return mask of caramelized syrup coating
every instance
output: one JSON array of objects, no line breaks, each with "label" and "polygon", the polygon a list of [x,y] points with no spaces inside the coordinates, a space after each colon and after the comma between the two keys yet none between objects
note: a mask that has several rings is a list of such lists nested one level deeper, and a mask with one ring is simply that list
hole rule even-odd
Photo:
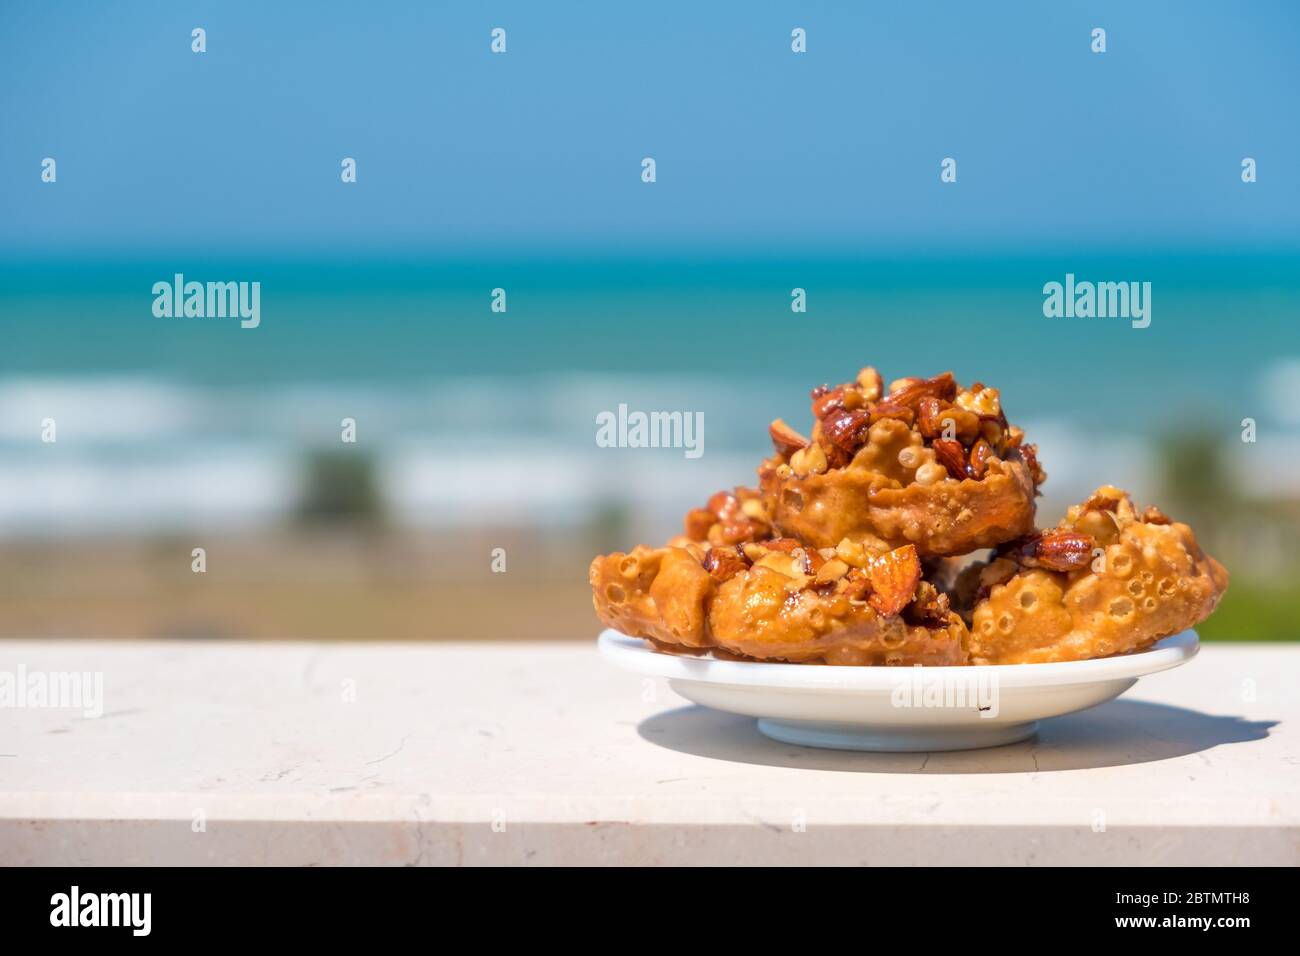
[{"label": "caramelized syrup coating", "polygon": [[[1203,552],[1187,524],[1171,521],[1154,508],[1140,514],[1125,491],[1104,486],[1085,503],[1075,506],[1057,528],[1031,540],[1041,543],[1008,547],[992,562],[966,570],[963,592],[976,600],[969,614],[971,663],[994,664],[1071,661],[1142,651],[1161,639],[1196,625],[1212,612],[1228,586],[1228,574],[1221,564]],[[1086,564],[1076,559],[1080,537],[1092,544]],[[1058,569],[1062,561],[1074,566],[1069,570]],[[973,590],[972,579],[983,579]]]},{"label": "caramelized syrup coating", "polygon": [[709,648],[734,657],[759,660],[866,665],[965,664],[967,626],[948,606],[948,597],[922,578],[922,566],[913,545],[875,553],[857,545],[820,551],[790,537],[715,546],[682,538],[663,548],[636,547],[633,551],[596,557],[588,574],[596,613],[605,624],[624,633],[645,638],[661,649],[694,654]]},{"label": "caramelized syrup coating", "polygon": [[877,372],[867,367],[853,383],[813,389],[812,408],[816,422],[808,439],[778,419],[769,429],[776,453],[759,468],[761,497],[775,529],[818,547],[833,547],[846,536],[880,549],[912,543],[922,556],[960,554],[1012,540],[1033,531],[1036,489],[1047,477],[1038,466],[1035,447],[1023,443],[1023,432],[1007,423],[997,390],[979,384],[963,389],[948,372],[930,379],[901,379],[884,390]]}]

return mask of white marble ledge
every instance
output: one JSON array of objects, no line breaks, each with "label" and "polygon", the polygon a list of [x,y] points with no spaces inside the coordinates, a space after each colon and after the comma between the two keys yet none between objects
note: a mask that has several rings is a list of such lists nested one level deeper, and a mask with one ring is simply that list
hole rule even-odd
[{"label": "white marble ledge", "polygon": [[0,710],[0,864],[622,864],[771,863],[856,864],[1297,864],[1300,855],[1300,646],[1210,645],[1189,665],[1146,678],[1121,699],[1090,711],[1045,722],[1035,740],[986,751],[889,756],[808,750],[767,741],[748,720],[692,707],[666,687],[605,666],[591,644],[278,644],[179,642],[0,641],[0,671],[102,673],[102,715],[31,707]]}]

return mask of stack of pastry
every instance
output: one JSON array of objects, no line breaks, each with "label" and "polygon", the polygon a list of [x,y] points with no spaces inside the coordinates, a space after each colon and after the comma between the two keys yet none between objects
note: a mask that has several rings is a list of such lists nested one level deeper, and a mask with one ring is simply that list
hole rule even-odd
[{"label": "stack of pastry", "polygon": [[656,548],[644,546],[595,558],[589,574],[597,614],[609,627],[648,640],[661,650],[754,660],[847,665],[961,665],[1067,661],[1135,652],[1210,615],[1228,585],[1225,568],[1201,551],[1189,526],[1169,520],[1154,506],[1140,512],[1125,492],[1105,486],[1071,510],[1055,528],[1035,529],[1035,499],[1046,476],[1022,430],[1007,422],[998,390],[978,383],[963,389],[950,373],[885,383],[873,368],[864,368],[853,382],[812,390],[813,425],[807,438],[778,418],[769,427],[775,453],[758,468],[758,487],[718,493],[685,517],[683,534]]}]

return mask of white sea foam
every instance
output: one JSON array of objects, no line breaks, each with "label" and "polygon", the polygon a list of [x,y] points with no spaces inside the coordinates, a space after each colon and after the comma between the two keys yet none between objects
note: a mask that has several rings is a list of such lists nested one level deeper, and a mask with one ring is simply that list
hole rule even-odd
[{"label": "white sea foam", "polygon": [[1084,500],[1100,485],[1115,485],[1131,493],[1140,502],[1153,502],[1159,494],[1159,479],[1149,441],[1107,429],[1085,429],[1074,424],[1058,420],[1030,420],[1020,422],[1027,439],[1038,445],[1038,457],[1048,475],[1038,506],[1039,522],[1054,523],[1071,504]]},{"label": "white sea foam", "polygon": [[[757,449],[742,456],[727,450],[726,435],[713,442],[705,459],[691,462],[658,450],[597,448],[594,412],[619,396],[652,404],[688,395],[715,419],[743,418],[742,392],[711,381],[631,379],[591,376],[530,377],[470,378],[423,383],[282,383],[253,387],[183,385],[152,378],[11,378],[0,381],[0,530],[34,534],[161,531],[187,528],[247,526],[286,518],[298,503],[308,450],[356,451],[372,457],[388,511],[400,522],[421,526],[491,525],[576,526],[588,521],[595,507],[618,507],[661,537],[678,526],[684,503],[695,504],[714,489],[749,480],[764,436],[747,434]],[[357,420],[357,444],[340,442],[341,420]],[[57,421],[57,441],[41,442],[42,420]]]},{"label": "white sea foam", "polygon": [[[754,467],[768,445],[761,424],[804,396],[800,383],[760,384],[749,380],[559,375],[527,378],[467,378],[424,383],[283,383],[253,387],[183,385],[147,378],[0,379],[0,531],[36,534],[104,531],[145,533],[186,528],[253,526],[286,518],[297,506],[308,449],[354,450],[371,455],[387,509],[396,522],[421,527],[484,526],[581,527],[602,511],[617,510],[637,540],[659,540],[678,529],[683,510],[702,503],[713,490],[754,482]],[[1039,515],[1054,516],[1101,484],[1118,483],[1146,502],[1158,498],[1158,480],[1149,440],[1052,420],[1022,422],[1049,474]],[[701,410],[709,423],[709,451],[697,461],[665,449],[597,448],[594,415],[613,401]],[[1248,495],[1300,495],[1300,434],[1273,435],[1267,443],[1234,447],[1227,454]],[[343,416],[357,419],[358,443],[344,446],[338,439]],[[41,419],[58,421],[58,442],[41,443]]]},{"label": "white sea foam", "polygon": [[60,378],[12,377],[0,380],[0,440],[22,441],[39,438],[43,419],[55,419],[58,433],[66,440],[96,443],[124,440],[154,440],[177,435],[199,424],[196,390],[155,380],[131,377]]},{"label": "white sea foam", "polygon": [[0,529],[32,535],[119,532],[153,532],[196,528],[253,526],[282,514],[293,501],[300,480],[294,459],[267,448],[217,446],[143,458],[93,457],[74,454],[51,455],[50,460],[5,461],[0,468]]}]

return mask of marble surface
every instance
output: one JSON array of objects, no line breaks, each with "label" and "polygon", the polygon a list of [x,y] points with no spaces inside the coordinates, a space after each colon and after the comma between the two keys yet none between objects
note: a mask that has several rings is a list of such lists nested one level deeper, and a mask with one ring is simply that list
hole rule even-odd
[{"label": "marble surface", "polygon": [[1300,646],[1209,645],[1185,667],[1143,679],[1122,698],[1093,710],[1047,721],[1031,741],[981,752],[883,755],[809,750],[762,738],[752,721],[692,707],[657,681],[618,671],[599,661],[593,644],[312,645],[296,643],[0,641],[0,671],[103,673],[102,716],[35,707],[0,709],[0,864],[925,864],[1298,864],[1300,855]]}]

